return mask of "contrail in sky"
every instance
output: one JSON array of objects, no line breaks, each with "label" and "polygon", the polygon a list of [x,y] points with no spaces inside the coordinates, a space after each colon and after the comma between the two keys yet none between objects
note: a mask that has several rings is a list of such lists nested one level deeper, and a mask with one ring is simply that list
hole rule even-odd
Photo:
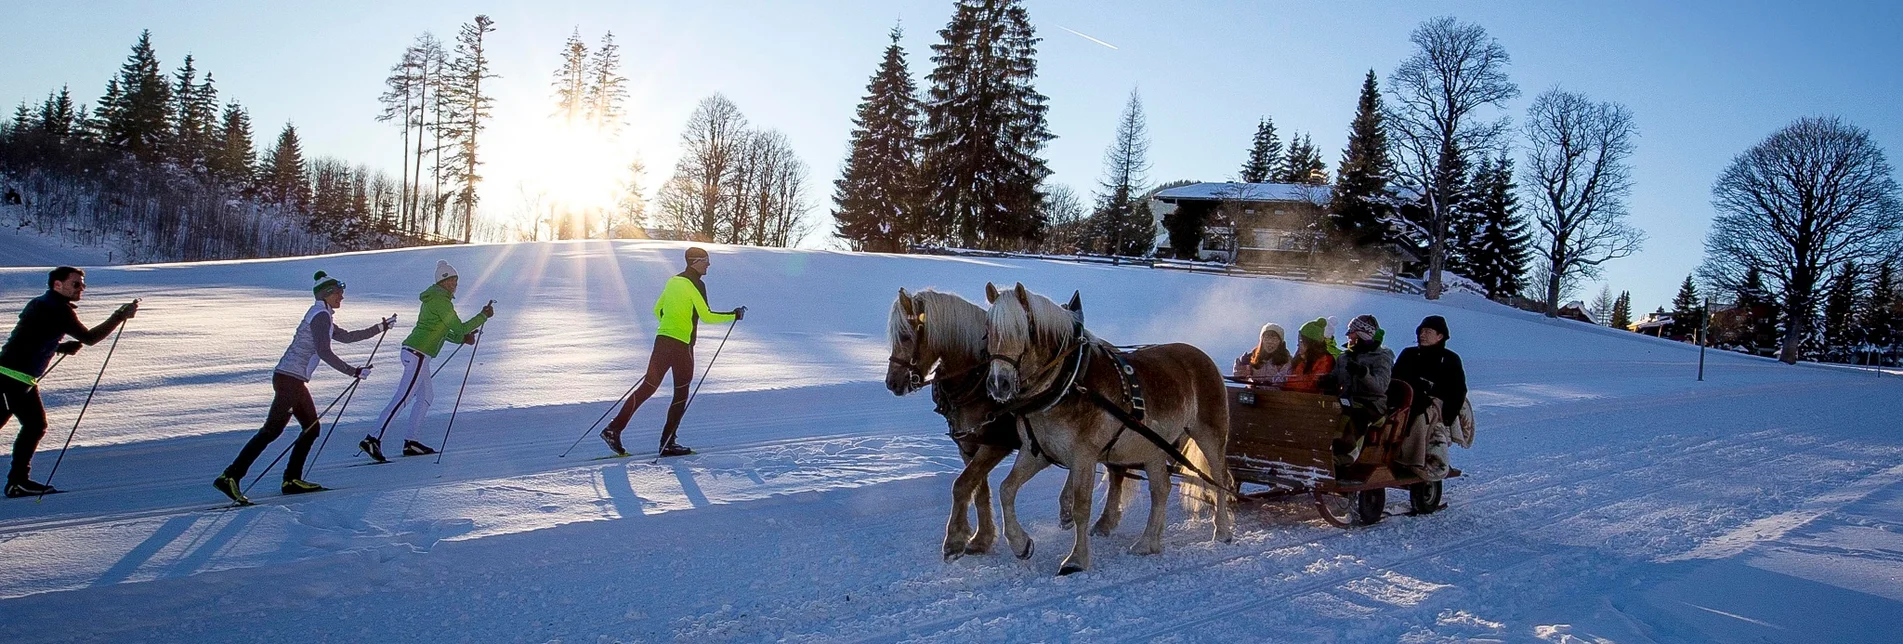
[{"label": "contrail in sky", "polygon": [[1113,50],[1118,50],[1119,48],[1107,42],[1061,25],[1056,25],[1058,28]]}]

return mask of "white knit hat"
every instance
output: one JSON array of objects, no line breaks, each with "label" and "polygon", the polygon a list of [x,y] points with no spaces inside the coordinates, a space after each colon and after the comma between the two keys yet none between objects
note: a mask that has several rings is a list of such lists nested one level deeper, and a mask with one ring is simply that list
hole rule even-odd
[{"label": "white knit hat", "polygon": [[435,270],[435,282],[439,283],[450,278],[457,277],[457,272],[446,260],[439,260],[436,265]]}]

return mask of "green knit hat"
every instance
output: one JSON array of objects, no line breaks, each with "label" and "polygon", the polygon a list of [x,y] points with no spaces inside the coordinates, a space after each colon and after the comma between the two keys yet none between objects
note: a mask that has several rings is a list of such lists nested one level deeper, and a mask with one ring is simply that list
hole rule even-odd
[{"label": "green knit hat", "polygon": [[1326,339],[1326,334],[1327,318],[1318,318],[1302,325],[1299,330],[1299,337],[1317,341],[1322,341]]},{"label": "green knit hat", "polygon": [[329,276],[323,271],[319,271],[314,274],[313,279],[315,283],[312,290],[315,297],[322,298],[330,289],[334,288],[341,289],[346,287],[343,282]]}]

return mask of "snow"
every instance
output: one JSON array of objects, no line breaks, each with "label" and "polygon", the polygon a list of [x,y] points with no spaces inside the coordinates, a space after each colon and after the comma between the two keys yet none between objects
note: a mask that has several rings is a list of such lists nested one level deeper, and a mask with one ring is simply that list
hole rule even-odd
[{"label": "snow", "polygon": [[1330,187],[1305,184],[1215,182],[1205,182],[1171,188],[1157,192],[1154,198],[1164,200],[1206,200],[1277,201],[1291,201],[1309,203],[1326,203],[1331,193]]},{"label": "snow", "polygon": [[[681,243],[644,241],[461,246],[282,260],[92,268],[81,318],[96,321],[121,300],[143,297],[54,483],[70,493],[0,503],[0,641],[767,641],[1716,641],[1900,641],[1903,568],[1903,439],[1895,430],[1903,379],[1856,370],[1792,367],[1756,357],[1713,351],[1699,383],[1692,346],[1525,313],[1459,293],[1440,301],[1292,281],[1027,259],[917,257],[713,246],[712,306],[748,305],[688,415],[680,440],[702,453],[678,459],[587,460],[606,450],[583,430],[640,376],[655,327],[649,309],[664,279],[679,270]],[[1423,315],[1444,314],[1469,371],[1479,426],[1476,448],[1451,455],[1467,475],[1446,484],[1447,510],[1349,531],[1327,526],[1302,502],[1243,506],[1234,544],[1210,543],[1208,528],[1173,509],[1163,555],[1128,555],[1146,509],[1133,505],[1084,575],[1053,577],[1070,537],[1055,525],[1056,473],[1035,478],[1019,500],[1038,549],[1027,562],[999,553],[943,562],[938,553],[958,458],[927,395],[896,398],[883,389],[885,315],[899,287],[948,289],[978,299],[987,279],[1061,296],[1080,289],[1092,330],[1115,343],[1190,341],[1224,363],[1250,346],[1261,323],[1374,313],[1399,343]],[[308,299],[309,274],[321,268],[350,284],[339,320],[349,328],[398,312],[405,333],[438,257],[462,272],[462,312],[498,300],[441,465],[418,457],[366,468],[351,453],[395,381],[394,346],[387,346],[308,478],[340,489],[310,496],[279,497],[274,470],[252,494],[261,506],[225,511],[209,483],[262,420],[270,373]],[[66,361],[45,384],[53,428],[35,468],[44,477],[106,351],[102,343]],[[0,269],[0,309],[9,313],[43,290],[44,269]],[[444,369],[425,441],[439,444],[469,350]],[[667,405],[656,399],[638,413],[625,439],[636,450],[651,446]],[[322,370],[311,387],[321,405],[343,389],[342,377]],[[701,370],[726,328],[702,326]],[[1392,492],[1389,511],[1403,512],[1406,493]],[[341,351],[361,362],[369,343]]]},{"label": "snow", "polygon": [[111,264],[117,255],[108,249],[76,245],[49,235],[42,235],[30,227],[17,226],[18,218],[14,213],[19,210],[20,206],[0,205],[0,266],[39,267],[51,268],[62,265],[69,265],[86,267]]}]

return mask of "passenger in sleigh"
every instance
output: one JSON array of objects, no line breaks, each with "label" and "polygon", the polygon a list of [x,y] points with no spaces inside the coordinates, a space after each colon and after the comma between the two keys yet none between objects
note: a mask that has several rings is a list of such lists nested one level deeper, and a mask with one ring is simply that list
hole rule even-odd
[{"label": "passenger in sleigh", "polygon": [[1387,391],[1392,376],[1394,353],[1382,345],[1384,333],[1373,315],[1360,315],[1352,320],[1348,329],[1348,347],[1335,363],[1333,371],[1321,380],[1323,392],[1340,396],[1348,422],[1341,436],[1334,441],[1334,452],[1337,469],[1354,461],[1368,432],[1379,424],[1389,411]]},{"label": "passenger in sleigh", "polygon": [[1315,394],[1322,394],[1322,380],[1335,369],[1336,358],[1341,352],[1332,339],[1332,325],[1327,318],[1318,318],[1303,325],[1298,332],[1298,348],[1291,361],[1282,388],[1287,391]]},{"label": "passenger in sleigh", "polygon": [[1267,323],[1261,329],[1257,346],[1237,358],[1233,367],[1233,377],[1263,387],[1280,389],[1284,386],[1293,365],[1293,358],[1286,345],[1283,328],[1273,323]]},{"label": "passenger in sleigh", "polygon": [[1417,346],[1404,349],[1394,363],[1392,377],[1409,383],[1415,393],[1410,411],[1409,432],[1403,441],[1400,456],[1396,463],[1410,468],[1427,480],[1443,479],[1449,470],[1447,448],[1456,433],[1462,434],[1462,445],[1471,445],[1471,434],[1455,429],[1472,427],[1471,411],[1467,409],[1467,383],[1460,357],[1445,346],[1450,335],[1445,319],[1440,316],[1428,316],[1417,326]]}]

